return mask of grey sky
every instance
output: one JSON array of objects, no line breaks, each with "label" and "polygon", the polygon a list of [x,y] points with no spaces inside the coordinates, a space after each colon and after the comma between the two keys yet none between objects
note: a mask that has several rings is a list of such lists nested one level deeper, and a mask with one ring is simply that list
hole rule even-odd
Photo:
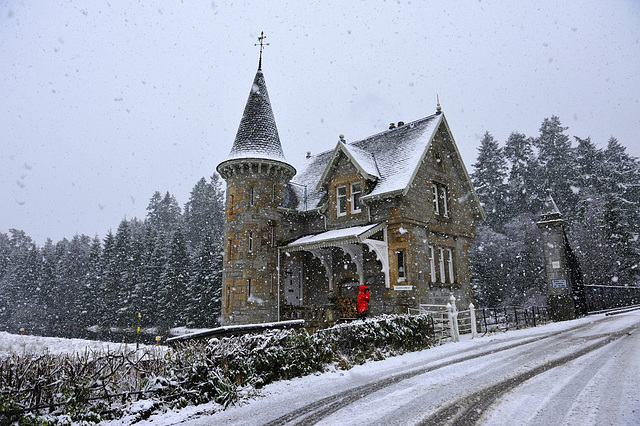
[{"label": "grey sky", "polygon": [[640,156],[640,1],[538,1],[534,2],[470,1],[250,1],[81,2],[67,1],[0,1],[0,171],[0,233],[13,228],[22,229],[40,245],[49,237],[55,241],[79,233],[103,236],[108,229],[115,230],[123,216],[144,218],[149,199],[155,190],[172,192],[183,206],[197,180],[211,175],[230,150],[257,66],[258,48],[253,46],[262,30],[267,36],[263,68],[285,154],[294,167],[308,151],[331,150],[342,132],[350,142],[386,129],[390,122],[415,120],[435,112],[437,93],[469,172],[476,157],[479,140],[487,129],[502,143],[514,129],[535,137],[543,118],[558,114],[571,136],[590,137],[601,148],[613,134],[633,156]]}]

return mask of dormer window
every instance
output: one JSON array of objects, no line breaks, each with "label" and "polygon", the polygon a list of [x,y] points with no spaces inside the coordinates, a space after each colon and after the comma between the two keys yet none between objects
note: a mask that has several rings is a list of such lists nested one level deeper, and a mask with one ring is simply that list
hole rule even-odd
[{"label": "dormer window", "polygon": [[360,197],[361,195],[361,186],[360,182],[355,183],[351,184],[351,213],[356,213],[361,211]]},{"label": "dormer window", "polygon": [[347,214],[347,186],[340,186],[336,188],[337,192],[337,216],[343,216]]}]

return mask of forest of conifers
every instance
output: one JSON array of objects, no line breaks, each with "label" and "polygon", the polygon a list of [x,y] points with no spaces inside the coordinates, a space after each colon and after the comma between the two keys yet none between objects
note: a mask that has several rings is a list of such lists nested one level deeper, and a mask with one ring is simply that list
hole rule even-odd
[{"label": "forest of conifers", "polygon": [[[183,209],[172,194],[157,192],[151,197],[145,219],[123,219],[115,233],[109,231],[104,239],[82,235],[38,246],[21,230],[11,229],[8,234],[0,233],[0,329],[53,333],[94,326],[113,327],[211,327],[217,324],[220,306],[224,202],[221,179],[214,173],[209,182],[203,177],[194,187]],[[626,149],[613,137],[607,142],[568,136],[558,117],[553,116],[543,120],[539,135],[529,136],[514,131],[501,145],[488,131],[482,138],[476,162],[471,166],[471,177],[488,219],[478,225],[476,239],[470,251],[472,291],[480,306],[530,305],[544,303],[545,283],[540,231],[536,225],[548,188],[567,223],[567,236],[580,262],[585,284],[638,285],[640,253],[640,161],[626,153]]]}]

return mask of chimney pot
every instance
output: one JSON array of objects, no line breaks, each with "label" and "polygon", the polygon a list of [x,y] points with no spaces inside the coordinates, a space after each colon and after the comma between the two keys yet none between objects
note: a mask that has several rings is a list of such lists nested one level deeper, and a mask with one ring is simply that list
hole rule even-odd
[{"label": "chimney pot", "polygon": [[395,124],[396,123],[390,123],[389,128],[390,129],[394,129],[396,127]]}]

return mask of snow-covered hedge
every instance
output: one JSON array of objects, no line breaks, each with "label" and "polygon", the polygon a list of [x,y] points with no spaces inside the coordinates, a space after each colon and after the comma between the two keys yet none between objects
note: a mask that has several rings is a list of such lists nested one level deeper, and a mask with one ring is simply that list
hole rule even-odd
[{"label": "snow-covered hedge", "polygon": [[[70,355],[15,354],[0,359],[0,424],[7,423],[29,415],[30,410],[46,416],[55,416],[58,421],[64,416],[71,421],[96,421],[100,419],[118,417],[124,413],[135,411],[141,419],[164,407],[175,407],[213,401],[225,406],[235,403],[247,390],[261,387],[274,381],[293,378],[325,370],[332,367],[345,369],[369,359],[381,359],[387,356],[428,348],[434,342],[432,321],[426,316],[383,316],[367,320],[343,324],[310,334],[305,330],[273,330],[257,334],[189,342],[167,351],[133,351],[125,348],[121,353],[87,351]],[[147,400],[142,410],[140,403],[131,403],[140,400]]]}]

